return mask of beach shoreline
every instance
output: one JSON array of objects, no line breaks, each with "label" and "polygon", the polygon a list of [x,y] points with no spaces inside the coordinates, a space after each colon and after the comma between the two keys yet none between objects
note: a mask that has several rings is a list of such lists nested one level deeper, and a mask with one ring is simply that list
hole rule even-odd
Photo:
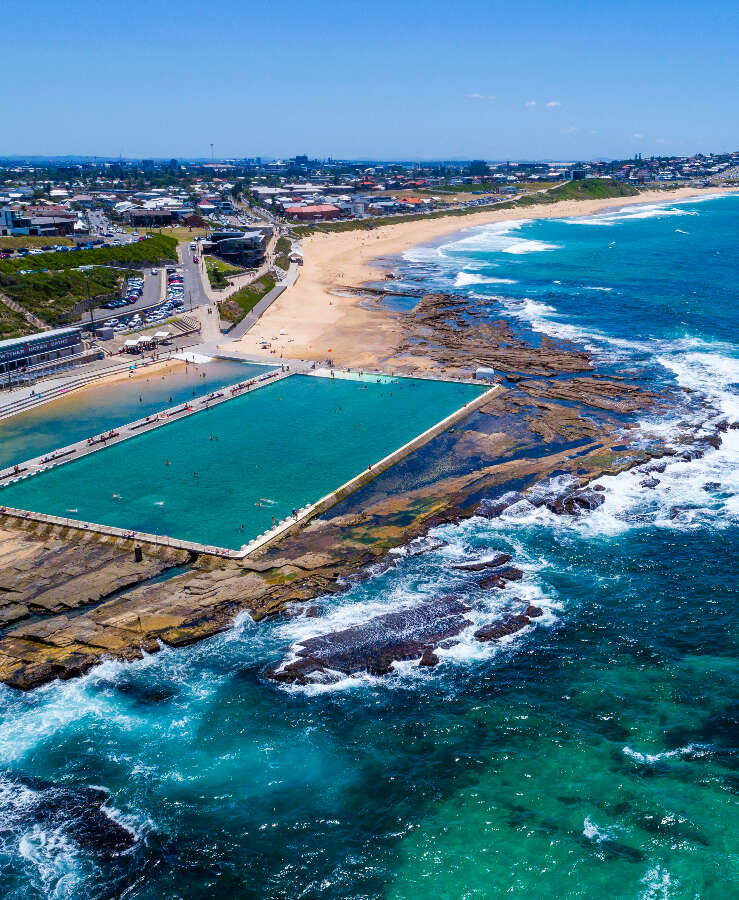
[{"label": "beach shoreline", "polygon": [[[590,200],[571,200],[523,209],[490,209],[463,217],[449,216],[381,226],[370,230],[313,234],[303,241],[304,262],[297,282],[286,290],[242,338],[228,345],[230,349],[255,355],[264,355],[260,349],[261,337],[270,342],[275,353],[265,355],[266,360],[282,356],[320,362],[331,358],[336,365],[372,368],[392,368],[402,336],[399,315],[384,308],[366,309],[361,296],[340,296],[341,290],[384,279],[390,269],[382,260],[395,257],[411,248],[476,227],[503,222],[590,216],[609,210],[651,203],[668,203],[732,192],[729,188],[680,188],[669,193],[661,190],[647,191],[637,196]],[[404,369],[418,371],[428,368],[430,363],[422,357],[405,358]]]}]

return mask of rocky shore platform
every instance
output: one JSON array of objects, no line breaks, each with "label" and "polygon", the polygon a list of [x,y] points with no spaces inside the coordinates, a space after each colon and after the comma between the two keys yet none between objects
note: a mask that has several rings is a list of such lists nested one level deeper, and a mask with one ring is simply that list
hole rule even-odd
[{"label": "rocky shore platform", "polygon": [[[25,691],[58,678],[77,677],[106,658],[133,660],[167,645],[179,648],[231,628],[235,616],[244,610],[256,620],[298,609],[304,612],[314,598],[343,590],[348,581],[397,563],[401,555],[387,552],[402,545],[410,553],[432,526],[473,514],[496,515],[516,503],[545,503],[558,515],[585,515],[602,501],[602,495],[587,485],[599,475],[643,465],[645,479],[658,478],[661,457],[695,458],[720,443],[722,430],[736,423],[723,423],[708,434],[698,426],[686,430],[678,446],[669,448],[632,428],[637,412],[667,404],[670,398],[657,397],[627,373],[603,371],[581,350],[542,339],[536,347],[525,343],[506,322],[479,321],[469,301],[440,295],[423,295],[412,314],[402,314],[407,344],[388,365],[399,372],[404,353],[433,359],[439,374],[469,374],[477,365],[493,365],[503,386],[486,404],[319,517],[247,559],[237,560],[144,545],[138,555],[134,542],[0,515],[0,682]],[[414,617],[421,630],[402,618],[365,624],[356,636],[325,635],[272,673],[284,680],[321,677],[321,670],[390,672],[395,661],[413,658],[432,666],[439,642],[450,640],[465,620],[465,598],[442,598]],[[518,604],[499,621],[487,623],[475,639],[491,641],[535,624],[536,614]],[[479,571],[493,591],[515,580],[515,561],[501,560]],[[560,496],[547,495],[538,488],[554,475],[569,476],[570,489]],[[390,636],[384,645],[368,639],[384,632]],[[347,651],[347,641],[366,651]]]}]

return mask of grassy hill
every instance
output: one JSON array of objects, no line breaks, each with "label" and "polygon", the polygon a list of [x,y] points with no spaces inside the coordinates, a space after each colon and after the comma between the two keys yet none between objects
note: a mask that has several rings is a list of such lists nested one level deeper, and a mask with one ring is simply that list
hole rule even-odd
[{"label": "grassy hill", "polygon": [[[51,325],[60,326],[69,322],[69,313],[77,302],[87,298],[87,281],[85,274],[89,275],[90,296],[100,296],[100,302],[118,292],[127,270],[96,266],[85,273],[74,270],[51,272],[41,272],[24,275],[0,272],[0,291],[38,317]],[[15,336],[8,332],[7,337]]]},{"label": "grassy hill", "polygon": [[110,246],[73,252],[51,252],[11,259],[0,260],[0,274],[13,274],[23,270],[39,271],[45,269],[56,271],[74,269],[82,265],[143,267],[147,265],[156,265],[177,259],[176,251],[177,245],[176,238],[164,235],[153,235],[142,241],[115,247]]},{"label": "grassy hill", "polygon": [[531,194],[505,205],[510,206],[523,206],[544,203],[551,203],[568,200],[604,199],[608,198],[634,196],[639,194],[639,189],[632,185],[625,184],[609,179],[584,179],[586,180],[568,182],[550,189],[544,193]]},{"label": "grassy hill", "polygon": [[0,302],[0,340],[2,340],[24,336],[32,333],[36,330],[23,316],[7,307],[4,303]]}]

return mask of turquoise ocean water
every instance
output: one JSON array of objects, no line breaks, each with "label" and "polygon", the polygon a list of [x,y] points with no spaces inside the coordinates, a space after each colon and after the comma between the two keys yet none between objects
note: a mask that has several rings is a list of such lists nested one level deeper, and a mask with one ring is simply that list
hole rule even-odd
[{"label": "turquoise ocean water", "polygon": [[[737,768],[736,574],[739,506],[739,431],[727,431],[722,446],[698,461],[673,463],[649,491],[632,472],[601,480],[607,489],[604,506],[579,521],[556,517],[541,509],[521,519],[472,520],[436,529],[447,544],[428,554],[400,557],[399,565],[322,601],[324,617],[254,624],[242,616],[232,631],[182,651],[164,651],[129,666],[108,662],[81,679],[23,694],[0,690],[0,883],[7,898],[477,898],[725,898],[737,894]],[[613,366],[647,373],[653,385],[685,387],[683,408],[645,418],[644,427],[671,436],[690,418],[739,420],[739,241],[739,197],[626,209],[585,220],[524,222],[478,229],[408,253],[398,268],[405,279],[467,294],[494,318],[507,317],[530,336],[578,338]],[[546,610],[535,629],[496,647],[467,640],[446,653],[433,671],[402,664],[392,677],[347,679],[331,686],[286,689],[263,681],[261,671],[299,640],[452,590],[479,603],[502,603],[449,563],[484,557],[492,547],[510,548],[526,573],[515,592]],[[54,788],[92,785],[111,792],[105,810],[137,835],[134,849],[113,856],[80,837],[79,808],[54,802]]]}]

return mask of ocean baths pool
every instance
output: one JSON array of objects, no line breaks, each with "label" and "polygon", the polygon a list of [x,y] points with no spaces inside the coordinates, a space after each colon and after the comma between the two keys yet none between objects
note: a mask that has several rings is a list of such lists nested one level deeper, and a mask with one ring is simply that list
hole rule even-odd
[{"label": "ocean baths pool", "polygon": [[483,388],[467,384],[403,378],[380,384],[374,376],[357,380],[296,375],[265,387],[0,489],[0,505],[29,511],[231,549],[240,548],[297,509],[313,503],[480,395]]}]

